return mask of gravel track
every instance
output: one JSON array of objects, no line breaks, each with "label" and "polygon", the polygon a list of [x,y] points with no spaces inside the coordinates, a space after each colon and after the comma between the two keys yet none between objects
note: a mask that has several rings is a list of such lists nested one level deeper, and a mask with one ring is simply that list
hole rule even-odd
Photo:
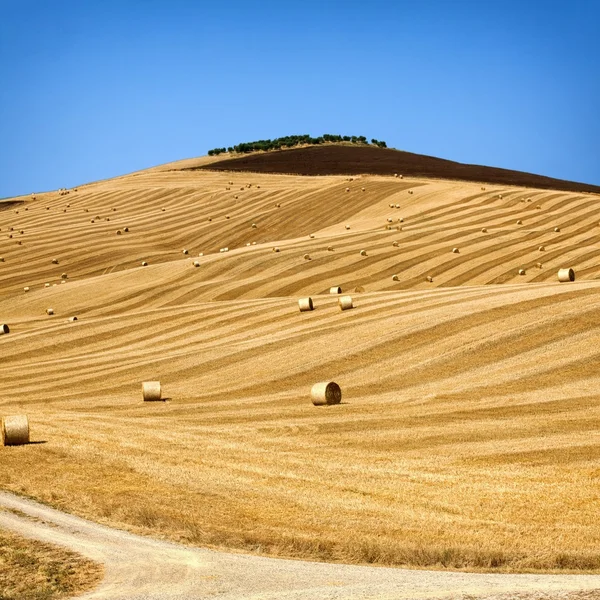
[{"label": "gravel track", "polygon": [[85,599],[172,600],[219,598],[223,600],[327,600],[406,599],[435,598],[505,600],[513,599],[542,600],[587,600],[600,599],[600,575],[531,575],[479,574],[331,564],[269,558],[193,548],[139,536],[97,524],[6,492],[0,492],[0,526],[25,536],[67,547],[105,565],[105,579],[97,589],[81,597]]}]

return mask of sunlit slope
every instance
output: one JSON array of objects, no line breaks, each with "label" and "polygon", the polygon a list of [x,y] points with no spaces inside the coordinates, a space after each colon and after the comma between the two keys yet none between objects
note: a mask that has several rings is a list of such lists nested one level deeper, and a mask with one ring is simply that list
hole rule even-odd
[{"label": "sunlit slope", "polygon": [[[432,180],[385,177],[309,177],[174,171],[174,165],[79,187],[77,191],[43,193],[0,211],[0,323],[9,323],[12,332],[0,336],[0,414],[28,413],[34,440],[48,443],[0,449],[0,484],[104,521],[178,539],[289,555],[396,564],[548,569],[600,569],[600,529],[595,518],[600,497],[600,349],[600,243],[596,195]],[[335,407],[313,408],[308,395],[312,383],[330,378],[343,386],[344,404]],[[167,403],[142,403],[140,381],[160,379]],[[328,288],[337,284],[354,297],[355,309],[341,313]],[[578,272],[575,283],[557,283],[556,270],[569,265]],[[300,314],[296,299],[311,294],[317,310]]]},{"label": "sunlit slope", "polygon": [[[197,542],[323,558],[407,564],[525,568],[600,568],[597,510],[599,500],[600,386],[600,282],[365,293],[355,298],[355,309],[340,313],[333,296],[315,296],[316,311],[300,314],[293,298],[185,304],[127,311],[66,323],[62,315],[1,337],[3,412],[28,412],[34,439],[48,444],[2,450],[2,487],[19,490],[99,519]],[[312,383],[332,378],[343,387],[343,405],[315,409],[308,396]],[[169,403],[142,403],[140,381],[159,378]]]},{"label": "sunlit slope", "polygon": [[[57,192],[40,195],[18,207],[0,211],[0,265],[1,297],[60,281],[64,272],[71,283],[107,273],[131,271],[147,261],[151,272],[141,278],[158,284],[147,289],[153,307],[164,291],[172,302],[178,294],[200,300],[249,298],[322,292],[335,283],[351,289],[360,285],[369,291],[493,283],[553,281],[558,267],[573,266],[581,279],[595,279],[599,274],[600,233],[597,195],[515,188],[494,188],[465,183],[387,178],[296,177],[169,171],[149,171],[79,188],[64,197]],[[150,269],[154,264],[170,263],[169,290],[159,288],[161,276]],[[194,272],[182,253],[185,248],[194,259],[202,252],[201,267]],[[218,253],[227,246],[229,253]]]}]

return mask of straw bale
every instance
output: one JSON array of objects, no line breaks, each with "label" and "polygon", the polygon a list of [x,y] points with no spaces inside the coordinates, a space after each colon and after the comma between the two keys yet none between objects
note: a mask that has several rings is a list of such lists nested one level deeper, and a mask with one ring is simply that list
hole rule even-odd
[{"label": "straw bale", "polygon": [[340,308],[341,311],[347,310],[353,308],[353,302],[352,297],[348,296],[341,296],[338,300],[338,304]]},{"label": "straw bale", "polygon": [[161,385],[159,381],[148,381],[142,383],[142,392],[144,401],[157,401],[161,400],[162,393],[161,392]]},{"label": "straw bale", "polygon": [[455,247],[455,248],[452,249],[452,253],[459,253],[459,249]]},{"label": "straw bale", "polygon": [[298,301],[299,308],[300,312],[312,311],[314,309],[313,302],[311,297],[307,297],[305,298],[300,298]]},{"label": "straw bale", "polygon": [[194,261],[193,264],[194,267],[200,267],[200,262],[198,261]]},{"label": "straw bale", "polygon": [[273,246],[272,251],[278,253],[276,252],[280,252],[280,248],[278,247],[274,247]]},{"label": "straw bale", "polygon": [[143,267],[148,266],[148,263],[145,261],[144,260],[141,264]]},{"label": "straw bale", "polygon": [[345,224],[345,228],[346,230],[350,230],[350,225],[347,224],[346,226]]},{"label": "straw bale", "polygon": [[523,223],[522,220],[518,219],[520,220],[517,220],[517,224],[520,225]]},{"label": "straw bale", "polygon": [[358,286],[354,288],[354,291],[358,293],[364,293],[365,291],[365,290],[364,286]]},{"label": "straw bale", "polygon": [[336,383],[327,381],[328,382],[320,382],[313,385],[311,391],[311,396],[312,402],[315,406],[319,406],[339,404],[341,402],[342,394],[340,386]]},{"label": "straw bale", "polygon": [[305,259],[303,260],[309,260],[307,261],[311,260],[311,258],[309,254],[304,254],[303,258]]},{"label": "straw bale", "polygon": [[78,317],[76,316],[71,316],[73,317],[69,317],[68,322],[74,322],[78,321]]},{"label": "straw bale", "polygon": [[342,288],[339,286],[332,286],[334,287],[330,287],[329,292],[331,294],[341,294],[342,292]]},{"label": "straw bale", "polygon": [[47,315],[52,315],[54,314],[54,310],[51,308],[47,308],[46,311]]},{"label": "straw bale", "polygon": [[526,273],[525,269],[519,269],[518,274],[521,275],[526,275]]},{"label": "straw bale", "polygon": [[558,278],[559,282],[571,282],[575,281],[575,271],[571,268],[561,268],[558,272]]},{"label": "straw bale", "polygon": [[15,416],[7,416],[2,418],[2,435],[3,445],[7,446],[28,444],[30,440],[30,435],[28,417],[25,415],[17,415]]},{"label": "straw bale", "polygon": [[399,281],[399,276],[396,274],[395,273],[392,277],[392,280],[395,281]]},{"label": "straw bale", "polygon": [[0,324],[0,335],[7,334],[10,332],[10,329],[8,325],[6,324]]},{"label": "straw bale", "polygon": [[488,229],[484,227],[481,230],[482,233],[487,233],[488,231]]},{"label": "straw bale", "polygon": [[23,288],[25,292],[27,292],[31,289],[27,286]]},{"label": "straw bale", "polygon": [[366,250],[361,250],[360,253],[361,256],[367,256],[367,254]]},{"label": "straw bale", "polygon": [[554,230],[554,232],[560,232],[560,228],[559,227],[555,227]]},{"label": "straw bale", "polygon": [[545,251],[545,246],[541,245],[542,246],[539,246],[538,250],[541,251]]}]

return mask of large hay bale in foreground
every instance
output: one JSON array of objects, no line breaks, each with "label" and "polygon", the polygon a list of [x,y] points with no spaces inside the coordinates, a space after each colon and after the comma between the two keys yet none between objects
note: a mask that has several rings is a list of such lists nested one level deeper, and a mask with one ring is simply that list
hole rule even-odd
[{"label": "large hay bale in foreground", "polygon": [[558,278],[559,282],[571,282],[575,280],[575,271],[571,268],[563,268],[558,271]]},{"label": "large hay bale in foreground", "polygon": [[307,297],[305,298],[301,298],[298,300],[299,308],[300,312],[312,311],[314,309],[313,302],[311,297]]},{"label": "large hay bale in foreground", "polygon": [[344,311],[345,310],[352,309],[353,307],[353,302],[352,297],[348,296],[342,296],[338,299],[338,303],[340,310]]},{"label": "large hay bale in foreground", "polygon": [[18,415],[14,416],[7,416],[2,419],[2,435],[3,445],[7,446],[12,445],[21,445],[28,444],[30,440],[28,417],[25,415]]},{"label": "large hay bale in foreground", "polygon": [[6,324],[0,324],[0,335],[7,334],[10,332],[10,329],[8,325]]},{"label": "large hay bale in foreground", "polygon": [[342,395],[340,386],[334,382],[320,382],[313,385],[311,389],[311,397],[313,405],[319,406],[339,404],[341,401]]},{"label": "large hay bale in foreground", "polygon": [[148,381],[142,383],[143,401],[160,401],[162,396],[161,385],[159,381]]}]

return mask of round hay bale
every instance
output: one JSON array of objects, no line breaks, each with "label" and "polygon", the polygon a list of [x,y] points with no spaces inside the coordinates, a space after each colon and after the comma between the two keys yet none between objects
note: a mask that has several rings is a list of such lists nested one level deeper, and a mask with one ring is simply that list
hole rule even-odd
[{"label": "round hay bale", "polygon": [[105,221],[110,221],[110,219],[111,218],[107,217],[106,216]]},{"label": "round hay bale", "polygon": [[259,185],[255,186],[258,188],[256,189],[260,189],[261,186]]},{"label": "round hay bale", "polygon": [[183,249],[182,253],[185,255],[188,255],[189,253],[190,252],[186,249]]},{"label": "round hay bale", "polygon": [[212,218],[210,217],[207,218],[208,222],[212,222]]},{"label": "round hay bale", "polygon": [[3,445],[7,446],[28,444],[30,440],[30,435],[28,417],[25,415],[18,415],[14,416],[3,417],[2,422],[2,435]]},{"label": "round hay bale", "polygon": [[348,187],[346,187],[345,191],[348,192],[350,192],[350,188]]},{"label": "round hay bale", "polygon": [[193,264],[194,267],[200,267],[200,262],[198,261],[194,261]]},{"label": "round hay bale", "polygon": [[90,219],[90,223],[93,223],[91,224],[95,223],[95,221],[93,218],[91,221]]},{"label": "round hay bale", "polygon": [[366,258],[367,254],[366,250],[361,250],[360,253],[361,256],[365,256]]},{"label": "round hay bale", "polygon": [[257,227],[257,224],[256,223],[252,223],[251,227],[254,229],[258,228]]},{"label": "round hay bale", "polygon": [[362,286],[358,286],[354,288],[354,291],[358,293],[363,293],[365,292],[365,288]]},{"label": "round hay bale", "polygon": [[227,214],[225,218],[227,219],[230,219],[230,216],[228,215]]},{"label": "round hay bale", "polygon": [[528,202],[532,202],[532,199],[531,198],[527,198],[526,201]]},{"label": "round hay bale", "polygon": [[342,288],[339,286],[332,286],[334,287],[330,287],[329,292],[331,294],[341,294],[342,292]]},{"label": "round hay bale", "polygon": [[117,230],[116,233],[116,235],[122,235],[122,234],[121,230]]},{"label": "round hay bale", "polygon": [[320,382],[313,385],[311,389],[311,397],[313,405],[317,406],[332,405],[338,404],[341,402],[342,394],[340,386],[334,382]]},{"label": "round hay bale", "polygon": [[59,264],[59,260],[57,258],[53,258],[51,262],[53,263],[51,264]]},{"label": "round hay bale", "polygon": [[399,204],[395,204],[395,208],[398,209],[400,208],[400,205]]},{"label": "round hay bale", "polygon": [[5,261],[4,257],[0,257],[0,262],[5,262]]},{"label": "round hay bale", "polygon": [[485,227],[484,226],[481,230],[482,233],[487,233],[488,231],[489,230]]},{"label": "round hay bale", "polygon": [[350,225],[345,225],[345,229],[347,230],[350,230],[351,226],[350,228]]},{"label": "round hay bale", "polygon": [[258,242],[254,241],[253,240],[252,245],[257,245],[257,243]]},{"label": "round hay bale", "polygon": [[313,234],[309,234],[309,238],[312,239],[316,238],[315,237],[315,235]]},{"label": "round hay bale", "polygon": [[433,281],[433,277],[431,276],[427,276],[426,279],[426,281],[432,283]]},{"label": "round hay bale", "polygon": [[539,204],[538,206],[537,204],[536,209],[541,209],[542,208]]},{"label": "round hay bale", "polygon": [[459,249],[455,247],[455,248],[452,249],[452,253],[459,253]]},{"label": "round hay bale", "polygon": [[404,219],[403,218],[399,218],[399,222],[403,223],[404,221]]},{"label": "round hay bale", "polygon": [[144,267],[149,265],[148,264],[146,261],[142,261],[141,265]]},{"label": "round hay bale", "polygon": [[238,195],[234,195],[234,199],[238,199]]},{"label": "round hay bale", "polygon": [[560,232],[560,228],[559,227],[555,227],[554,230],[554,232]]},{"label": "round hay bale", "polygon": [[522,276],[525,275],[526,275],[526,273],[525,269],[519,269],[518,274]]},{"label": "round hay bale", "polygon": [[545,246],[541,245],[542,246],[539,246],[538,250],[541,251],[545,251]]},{"label": "round hay bale", "polygon": [[280,202],[279,204],[278,202],[276,205],[277,208],[280,208],[281,206]]},{"label": "round hay bale", "polygon": [[68,322],[74,322],[78,321],[78,317],[77,316],[73,316],[68,318]]},{"label": "round hay bale", "polygon": [[327,251],[331,252],[335,250],[334,249],[332,246],[328,246],[327,249]]},{"label": "round hay bale", "polygon": [[353,307],[353,302],[352,297],[348,296],[342,296],[338,299],[338,303],[340,310],[344,311],[345,310],[352,309]]},{"label": "round hay bale", "polygon": [[502,194],[499,194],[498,197],[500,199],[504,198],[503,197]]},{"label": "round hay bale", "polygon": [[482,186],[481,189],[483,191],[485,191],[486,188]]},{"label": "round hay bale", "polygon": [[27,292],[31,289],[27,286],[23,288],[25,293],[26,292]]},{"label": "round hay bale", "polygon": [[518,219],[520,220],[517,220],[517,225],[522,225],[523,221],[522,223],[522,220]]},{"label": "round hay bale", "polygon": [[398,175],[397,173],[396,173],[394,173],[394,177],[396,177],[397,179]]},{"label": "round hay bale", "polygon": [[49,288],[50,287],[50,283],[45,283],[44,286],[45,288]]},{"label": "round hay bale", "polygon": [[203,252],[200,252],[198,256],[201,257],[205,256],[204,255]]},{"label": "round hay bale", "polygon": [[314,309],[313,302],[311,297],[307,297],[305,298],[300,298],[298,301],[299,308],[300,312],[312,311]]},{"label": "round hay bale", "polygon": [[10,329],[8,325],[6,324],[0,324],[0,335],[7,334],[10,332]]},{"label": "round hay bale", "polygon": [[558,271],[558,278],[559,282],[571,282],[575,281],[575,271],[571,268],[563,268]]},{"label": "round hay bale", "polygon": [[62,273],[61,275],[61,279],[67,279],[68,277],[67,273]]},{"label": "round hay bale", "polygon": [[113,212],[116,212],[117,210],[114,206],[112,209]]},{"label": "round hay bale", "polygon": [[365,192],[365,188],[363,187],[361,187],[361,191],[364,192]]},{"label": "round hay bale", "polygon": [[46,310],[46,314],[49,315],[54,315],[54,310],[51,308],[47,308]]},{"label": "round hay bale", "polygon": [[304,257],[304,260],[310,261],[311,259],[310,255],[308,254],[304,254],[303,259]]},{"label": "round hay bale", "polygon": [[392,277],[392,280],[395,281],[399,281],[399,276],[396,274],[395,273]]},{"label": "round hay bale", "polygon": [[542,269],[543,267],[542,263],[538,262],[537,261],[536,266],[537,268]]},{"label": "round hay bale", "polygon": [[392,244],[393,247],[397,247],[399,246],[399,242],[398,241],[394,241]]},{"label": "round hay bale", "polygon": [[394,222],[393,221],[393,219],[391,218],[387,218],[387,222],[390,223]]},{"label": "round hay bale", "polygon": [[130,231],[129,227],[125,226],[127,227],[124,227],[123,231],[125,232],[129,232]]},{"label": "round hay bale", "polygon": [[142,392],[144,401],[160,401],[162,394],[161,385],[159,381],[148,381],[142,383]]},{"label": "round hay bale", "polygon": [[163,207],[161,210],[163,211],[161,212],[165,212],[166,210],[167,209]]},{"label": "round hay bale", "polygon": [[394,208],[394,204],[389,204],[390,209],[391,208]]},{"label": "round hay bale", "polygon": [[276,253],[280,252],[280,248],[278,247],[274,247],[273,246],[272,251]]}]

